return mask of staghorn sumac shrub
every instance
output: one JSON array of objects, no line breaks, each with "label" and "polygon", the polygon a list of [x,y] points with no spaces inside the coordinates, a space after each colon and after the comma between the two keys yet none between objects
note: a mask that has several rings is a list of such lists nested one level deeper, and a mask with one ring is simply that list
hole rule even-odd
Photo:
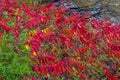
[{"label": "staghorn sumac shrub", "polygon": [[[30,32],[27,40],[24,44],[28,46],[31,48],[29,48],[31,52],[31,59],[34,63],[33,68],[36,73],[41,76],[44,77],[51,78],[49,77],[59,78],[64,77],[62,78],[69,79],[74,79],[75,75],[82,79],[90,79],[88,78],[95,79],[105,79],[118,80],[119,76],[115,74],[118,72],[119,66],[120,44],[119,46],[120,40],[119,38],[120,34],[120,29],[119,25],[115,25],[114,26],[112,22],[106,22],[105,19],[104,19],[100,21],[94,18],[88,19],[86,18],[90,15],[86,14],[82,16],[81,17],[78,13],[69,13],[71,12],[70,10],[66,9],[62,6],[58,7],[55,7],[55,4],[48,4],[38,9],[41,11],[36,11],[37,15],[36,13],[32,18],[32,22],[33,26],[32,26],[30,21],[29,23],[28,21],[29,27],[37,27],[34,31]],[[105,71],[104,67],[110,68],[114,63],[118,62],[118,66],[113,73],[112,70],[107,69],[108,72]],[[106,62],[110,63],[109,64],[108,66]],[[39,26],[35,25],[39,24]]]},{"label": "staghorn sumac shrub", "polygon": [[[84,80],[85,79],[99,79],[118,80],[120,77],[120,71],[119,73],[120,67],[120,25],[109,21],[106,21],[106,19],[98,20],[95,18],[88,18],[90,14],[79,15],[79,13],[75,13],[68,9],[67,9],[63,6],[56,7],[56,3],[50,3],[43,6],[37,5],[28,6],[27,4],[17,5],[17,2],[12,2],[9,0],[5,0],[9,2],[7,3],[3,0],[0,5],[1,5],[0,11],[2,11],[0,18],[0,37],[6,33],[13,36],[13,41],[11,44],[14,48],[13,50],[20,55],[25,55],[25,53],[28,53],[29,58],[32,62],[33,63],[31,67],[33,71],[37,73],[37,77],[36,75],[31,79],[37,79],[39,80],[44,78],[47,79],[53,79],[51,78],[58,79],[73,80],[80,79]],[[26,49],[27,50],[31,52],[25,52],[25,47]],[[16,6],[11,4],[16,3]]]}]

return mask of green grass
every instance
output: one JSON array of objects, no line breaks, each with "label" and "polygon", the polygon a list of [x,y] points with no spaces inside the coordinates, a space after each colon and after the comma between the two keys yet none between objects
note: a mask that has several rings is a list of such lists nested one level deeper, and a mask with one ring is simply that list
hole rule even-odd
[{"label": "green grass", "polygon": [[[1,44],[0,45],[0,80],[20,80],[20,77],[25,76],[31,76],[32,71],[31,67],[31,63],[28,56],[27,55],[28,53],[29,52],[24,49],[23,51],[19,51],[22,53],[16,54],[14,51],[14,50],[13,46],[9,46],[7,45],[13,43],[13,36],[10,34],[4,34],[2,38],[3,38],[3,40]],[[22,48],[23,44],[23,43],[21,43],[20,45]],[[24,52],[24,55],[22,55],[23,53],[21,52]]]}]

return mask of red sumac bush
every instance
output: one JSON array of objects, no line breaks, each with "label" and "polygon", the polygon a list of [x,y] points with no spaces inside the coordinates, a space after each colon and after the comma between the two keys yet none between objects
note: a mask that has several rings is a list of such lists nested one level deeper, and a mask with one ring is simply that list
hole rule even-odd
[{"label": "red sumac bush", "polygon": [[[74,77],[80,78],[83,79],[101,79],[118,80],[119,76],[116,74],[119,72],[120,62],[119,64],[120,58],[120,26],[119,24],[115,24],[112,22],[105,21],[105,19],[99,20],[95,18],[88,18],[90,14],[79,15],[79,13],[75,13],[68,9],[67,9],[63,6],[56,7],[56,3],[50,3],[43,6],[37,5],[29,6],[25,4],[19,6],[15,5],[13,7],[13,2],[10,1],[8,5],[7,4],[5,8],[3,5],[0,11],[7,11],[9,18],[10,18],[12,18],[13,17],[15,21],[15,25],[12,27],[6,26],[8,25],[6,24],[11,23],[9,19],[8,22],[2,17],[1,16],[0,23],[0,28],[1,34],[3,33],[2,29],[3,30],[9,34],[10,31],[13,35],[15,40],[16,46],[19,44],[17,44],[21,39],[20,34],[21,34],[25,31],[27,34],[27,38],[24,42],[26,49],[30,49],[30,58],[34,64],[32,66],[34,71],[40,76],[50,78],[50,77],[57,78],[74,79]],[[117,63],[118,63],[114,69],[113,65]],[[7,5],[8,6],[10,7],[6,9]]]}]

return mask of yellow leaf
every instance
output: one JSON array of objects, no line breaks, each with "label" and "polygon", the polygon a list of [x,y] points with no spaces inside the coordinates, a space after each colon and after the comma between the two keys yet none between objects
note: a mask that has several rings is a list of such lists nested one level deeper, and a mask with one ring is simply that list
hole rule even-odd
[{"label": "yellow leaf", "polygon": [[25,47],[28,51],[30,48],[31,47],[27,44],[26,43]]},{"label": "yellow leaf", "polygon": [[50,29],[46,28],[41,31],[45,33]]},{"label": "yellow leaf", "polygon": [[34,51],[33,54],[35,56],[38,54]]}]

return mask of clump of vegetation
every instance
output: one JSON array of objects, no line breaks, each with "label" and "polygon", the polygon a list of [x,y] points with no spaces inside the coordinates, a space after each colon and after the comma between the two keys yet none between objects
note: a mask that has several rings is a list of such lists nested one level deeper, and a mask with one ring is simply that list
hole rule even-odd
[{"label": "clump of vegetation", "polygon": [[56,7],[56,3],[49,3],[43,6],[39,5],[28,5],[24,3],[19,5],[16,1],[6,0],[6,1],[2,0],[1,4],[2,4],[0,9],[1,13],[0,20],[0,61],[0,79],[12,80],[29,79],[35,80],[50,79],[60,80],[58,79],[68,80],[72,79],[73,80],[80,79],[84,80],[85,79],[101,79],[118,80],[120,77],[119,73],[120,65],[120,44],[119,46],[120,40],[120,29],[119,24],[115,24],[112,22],[107,22],[105,18],[100,21],[95,18],[88,19],[89,15],[87,13],[82,16],[77,13],[72,12],[71,10],[67,9],[62,6]]}]

